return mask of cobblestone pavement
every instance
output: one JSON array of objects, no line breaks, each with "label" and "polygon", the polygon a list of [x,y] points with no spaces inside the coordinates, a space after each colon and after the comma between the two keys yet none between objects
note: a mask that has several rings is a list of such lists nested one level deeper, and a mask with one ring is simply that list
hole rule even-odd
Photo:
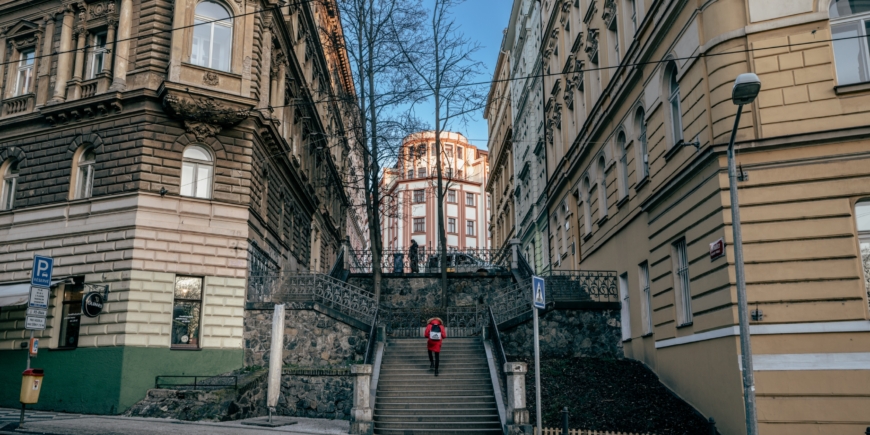
[{"label": "cobblestone pavement", "polygon": [[0,434],[93,435],[172,435],[180,434],[201,435],[254,435],[258,434],[291,433],[313,435],[342,435],[348,433],[349,425],[348,421],[301,418],[293,418],[297,424],[275,428],[265,428],[242,425],[240,421],[224,422],[191,422],[169,419],[69,414],[38,411],[27,411],[24,428],[17,428],[20,410],[0,407]]}]

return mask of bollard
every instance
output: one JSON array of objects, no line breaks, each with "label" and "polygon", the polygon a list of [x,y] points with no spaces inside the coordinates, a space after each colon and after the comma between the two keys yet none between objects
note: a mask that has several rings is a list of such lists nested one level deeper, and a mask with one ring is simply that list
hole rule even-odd
[{"label": "bollard", "polygon": [[568,416],[568,408],[566,407],[565,406],[561,412],[562,414],[562,435],[569,435]]},{"label": "bollard", "polygon": [[711,417],[708,420],[709,425],[710,429],[710,434],[713,435],[717,435],[718,433],[715,420]]}]

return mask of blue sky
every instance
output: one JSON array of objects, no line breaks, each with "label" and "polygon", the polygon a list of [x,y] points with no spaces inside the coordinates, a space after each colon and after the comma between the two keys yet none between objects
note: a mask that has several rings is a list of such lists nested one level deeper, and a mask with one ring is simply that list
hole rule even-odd
[{"label": "blue sky", "polygon": [[[498,56],[503,34],[503,29],[507,26],[512,6],[512,0],[467,0],[455,9],[454,16],[462,32],[470,39],[479,43],[481,48],[474,56],[475,60],[481,61],[484,65],[484,72],[477,81],[486,81],[491,80]],[[452,125],[450,129],[463,133],[476,147],[486,149],[488,136],[487,123],[481,111],[474,115],[468,125]],[[416,109],[417,115],[430,125],[434,125],[434,104],[419,105]]]}]

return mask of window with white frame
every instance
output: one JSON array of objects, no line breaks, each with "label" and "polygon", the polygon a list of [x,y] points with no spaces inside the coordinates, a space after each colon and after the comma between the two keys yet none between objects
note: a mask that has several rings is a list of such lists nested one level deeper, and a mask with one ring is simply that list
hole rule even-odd
[{"label": "window with white frame", "polygon": [[637,140],[638,154],[640,172],[637,180],[643,180],[649,176],[649,160],[648,151],[647,128],[645,117],[645,112],[642,107],[638,107],[635,117],[635,127],[638,134]]},{"label": "window with white frame", "polygon": [[690,281],[687,252],[687,247],[685,238],[681,238],[672,245],[672,256],[674,281],[676,313],[678,326],[683,326],[691,324],[693,319],[692,315]]},{"label": "window with white frame", "polygon": [[193,39],[193,43],[190,60],[192,64],[208,68],[230,72],[230,59],[232,47],[232,27],[233,23],[231,15],[225,7],[216,2],[205,0],[196,5],[195,12]]},{"label": "window with white frame", "polygon": [[0,210],[4,211],[13,209],[14,205],[15,196],[18,184],[19,170],[19,160],[8,159],[0,166],[2,177],[2,191],[0,191]]},{"label": "window with white frame", "polygon": [[620,131],[617,136],[617,147],[620,155],[619,159],[620,171],[619,169],[620,185],[620,196],[625,198],[628,194],[628,154],[626,140],[626,136],[624,131]]},{"label": "window with white frame", "polygon": [[466,220],[466,235],[469,236],[474,236],[475,234],[475,221],[468,220],[467,222]]},{"label": "window with white frame", "polygon": [[629,6],[629,12],[630,16],[629,19],[631,23],[632,34],[636,33],[638,24],[638,15],[637,0],[628,0]]},{"label": "window with white frame", "polygon": [[870,81],[870,48],[868,38],[870,34],[870,0],[831,0],[829,11],[838,86]]},{"label": "window with white frame", "polygon": [[672,135],[672,146],[680,142],[683,137],[682,117],[679,84],[677,78],[678,70],[674,61],[670,61],[665,69],[666,81],[668,88],[668,95],[669,107]]},{"label": "window with white frame", "polygon": [[621,306],[621,316],[620,320],[621,324],[622,339],[623,341],[631,339],[630,314],[630,304],[628,284],[628,274],[624,273],[619,276],[619,287]]},{"label": "window with white frame", "polygon": [[649,268],[648,262],[645,261],[638,266],[640,290],[641,318],[642,329],[643,335],[650,335],[653,331],[652,327],[651,310],[652,305],[650,289]]},{"label": "window with white frame", "polygon": [[107,49],[106,50],[107,32],[100,32],[92,35],[92,44],[91,67],[88,76],[88,78],[92,79],[102,72],[105,65]]},{"label": "window with white frame", "polygon": [[93,189],[96,157],[93,148],[86,148],[81,153],[76,168],[76,180],[75,199],[83,199],[92,197]]},{"label": "window with white frame", "polygon": [[214,163],[211,153],[201,146],[197,145],[191,145],[184,150],[183,155],[181,186],[180,192],[182,196],[193,197],[207,199],[211,198]]},{"label": "window with white frame", "polygon": [[857,226],[860,250],[860,255],[865,281],[865,289],[870,301],[870,199],[863,199],[856,204],[855,209],[855,217]]},{"label": "window with white frame", "polygon": [[14,90],[14,96],[19,96],[31,93],[32,89],[33,73],[35,57],[35,53],[33,49],[20,52],[17,68],[16,84]]},{"label": "window with white frame", "polygon": [[608,27],[608,38],[612,48],[610,53],[612,57],[610,61],[612,66],[617,66],[621,63],[620,54],[620,40],[618,28],[618,21],[615,16]]}]

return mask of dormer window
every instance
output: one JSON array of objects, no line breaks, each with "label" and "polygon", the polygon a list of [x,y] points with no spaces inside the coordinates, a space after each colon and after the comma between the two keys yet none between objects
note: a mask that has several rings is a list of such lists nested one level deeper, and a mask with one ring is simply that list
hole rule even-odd
[{"label": "dormer window", "polygon": [[20,52],[19,56],[18,69],[14,96],[19,96],[31,93],[32,89],[32,83],[35,54],[34,50],[28,50]]},{"label": "dormer window", "polygon": [[195,13],[193,41],[191,56],[191,64],[222,71],[230,72],[230,65],[232,41],[232,18],[226,8],[215,2],[209,1],[202,1],[196,6]]}]

